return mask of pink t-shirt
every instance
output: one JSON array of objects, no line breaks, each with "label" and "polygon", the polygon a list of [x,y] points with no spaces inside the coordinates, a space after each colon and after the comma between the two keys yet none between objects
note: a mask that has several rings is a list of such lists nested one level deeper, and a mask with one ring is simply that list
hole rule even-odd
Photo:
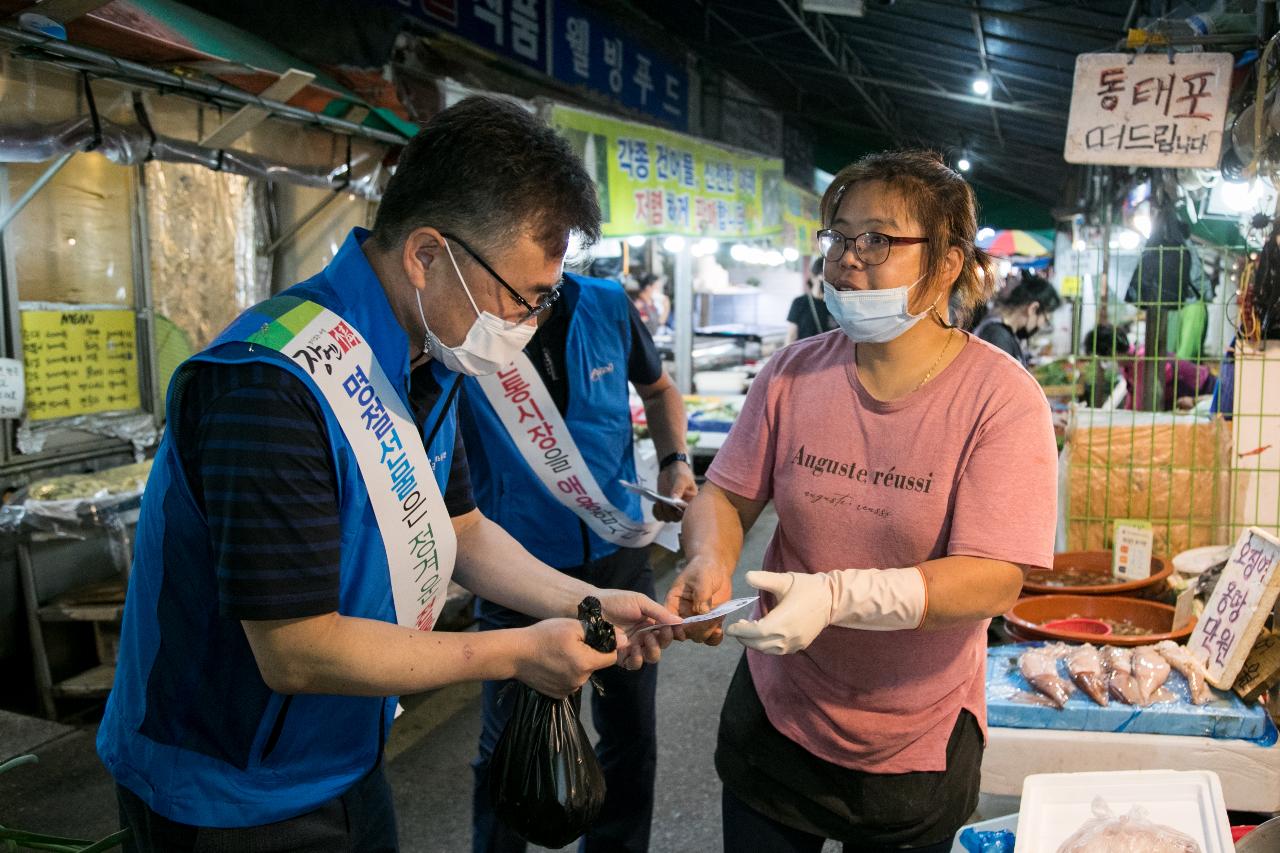
[{"label": "pink t-shirt", "polygon": [[[858,381],[853,345],[838,329],[797,343],[777,353],[754,382],[742,412],[706,476],[718,486],[752,500],[773,500],[779,521],[764,558],[765,570],[815,572],[852,568],[904,568],[949,555],[976,556],[1041,567],[1051,567],[1056,523],[1056,447],[1047,400],[1030,374],[1006,354],[969,334],[957,358],[921,389],[887,404],[872,397]],[[829,626],[805,651],[782,657],[747,651],[752,676],[771,723],[782,733],[824,761],[877,774],[944,770],[946,743],[962,707],[972,712],[986,732],[985,659],[987,620],[944,630],[875,632]]]}]

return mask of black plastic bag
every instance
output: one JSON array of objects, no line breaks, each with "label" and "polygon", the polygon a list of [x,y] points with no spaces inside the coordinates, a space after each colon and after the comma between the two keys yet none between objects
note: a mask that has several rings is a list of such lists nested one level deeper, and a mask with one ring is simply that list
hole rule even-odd
[{"label": "black plastic bag", "polygon": [[[515,702],[513,712],[494,751],[489,770],[490,795],[498,819],[530,842],[549,848],[563,847],[582,835],[602,811],[607,786],[591,743],[578,718],[580,691],[562,699],[552,699],[523,684],[516,684],[504,698]],[[578,607],[578,617],[583,623],[587,645],[605,654],[617,648],[613,625],[603,619],[598,599],[587,597]]]}]

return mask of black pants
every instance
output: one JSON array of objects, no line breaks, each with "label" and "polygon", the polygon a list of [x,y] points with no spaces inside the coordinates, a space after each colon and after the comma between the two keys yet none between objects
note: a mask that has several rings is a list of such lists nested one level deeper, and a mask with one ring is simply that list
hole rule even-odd
[{"label": "black pants", "polygon": [[[629,671],[615,666],[595,673],[602,690],[591,689],[592,716],[600,737],[596,750],[606,780],[607,792],[602,814],[586,833],[581,847],[587,853],[642,853],[648,849],[653,806],[656,769],[656,665],[645,665],[640,671]],[[482,730],[474,768],[472,853],[522,853],[527,847],[525,840],[498,820],[492,808],[488,775],[491,756],[510,716],[512,700],[502,701],[503,689],[510,681],[484,683],[482,703]],[[636,591],[652,596],[655,589],[645,549],[622,549],[598,561],[562,571],[598,586]],[[477,607],[481,631],[528,625],[534,620],[483,600]]]},{"label": "black pants", "polygon": [[[759,851],[763,853],[821,853],[826,841],[824,837],[793,828],[766,816],[748,806],[725,788],[722,792],[722,825],[725,851]],[[954,842],[949,839],[935,845],[908,848],[908,853],[950,853]],[[845,853],[868,853],[893,849],[881,847],[870,848],[862,844],[847,843],[842,846]]]},{"label": "black pants", "polygon": [[[976,718],[962,710],[947,743],[945,771],[874,774],[844,768],[819,758],[777,731],[769,721],[756,691],[744,653],[733,678],[722,711],[715,758],[717,771],[724,784],[724,835],[726,851],[755,850],[783,853],[821,850],[824,838],[843,842],[848,853],[876,853],[893,850],[949,851],[955,833],[973,813],[978,799],[983,743]],[[771,838],[777,846],[761,846],[761,838]]]},{"label": "black pants", "polygon": [[311,853],[393,853],[399,849],[391,790],[380,765],[345,793],[302,815],[274,823],[244,828],[207,828],[175,822],[153,812],[141,798],[123,786],[116,786],[122,826],[133,828],[133,838],[124,844],[124,853]]}]

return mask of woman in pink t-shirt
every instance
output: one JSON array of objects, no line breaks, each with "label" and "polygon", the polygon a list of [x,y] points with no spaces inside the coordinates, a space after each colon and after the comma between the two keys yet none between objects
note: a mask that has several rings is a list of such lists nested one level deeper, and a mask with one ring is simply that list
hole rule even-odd
[{"label": "woman in pink t-shirt", "polygon": [[[754,616],[726,629],[747,647],[722,710],[715,765],[723,780],[725,850],[819,851],[826,837],[845,842],[848,850],[947,850],[976,805],[985,725],[984,679],[987,624],[1017,600],[1024,568],[1051,566],[1056,514],[1056,449],[1048,404],[1033,378],[1008,355],[951,325],[943,314],[949,304],[968,310],[986,300],[993,280],[988,256],[975,247],[976,215],[972,188],[936,156],[919,151],[872,155],[842,170],[824,195],[818,245],[825,259],[826,303],[841,328],[797,343],[777,353],[754,382],[742,413],[708,473],[709,483],[685,514],[683,538],[689,560],[667,602],[688,616],[727,601],[744,534],[771,500],[779,520],[761,570],[746,577],[763,594]],[[719,625],[698,639],[719,643]]]}]

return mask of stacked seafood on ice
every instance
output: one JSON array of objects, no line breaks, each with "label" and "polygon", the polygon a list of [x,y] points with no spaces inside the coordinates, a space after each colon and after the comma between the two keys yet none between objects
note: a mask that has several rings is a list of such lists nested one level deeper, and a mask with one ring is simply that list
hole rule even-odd
[{"label": "stacked seafood on ice", "polygon": [[[1019,696],[1018,700],[1062,709],[1076,686],[1099,706],[1106,707],[1111,699],[1125,704],[1142,707],[1179,699],[1165,684],[1172,671],[1177,671],[1186,680],[1191,703],[1202,706],[1214,698],[1201,665],[1183,646],[1167,640],[1154,645],[1131,648],[1108,646],[1101,650],[1089,644],[1078,646],[1057,643],[1029,649],[1020,656],[1018,663],[1022,675],[1036,692]],[[1061,675],[1058,662],[1064,662],[1068,679]]]}]

